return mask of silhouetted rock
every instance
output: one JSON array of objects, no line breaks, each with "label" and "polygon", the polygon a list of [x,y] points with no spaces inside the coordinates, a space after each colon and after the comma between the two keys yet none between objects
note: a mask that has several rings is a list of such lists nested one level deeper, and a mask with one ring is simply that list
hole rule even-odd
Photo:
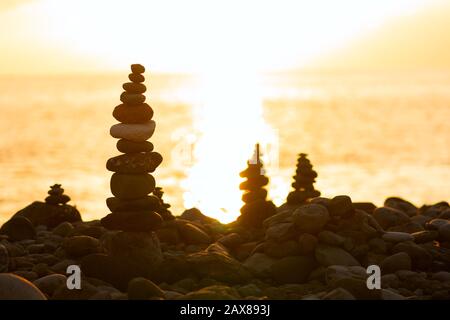
[{"label": "silhouetted rock", "polygon": [[0,228],[0,234],[4,234],[8,236],[11,241],[18,241],[30,239],[36,239],[36,232],[34,227],[30,220],[22,216],[14,216]]},{"label": "silhouetted rock", "polygon": [[164,195],[163,189],[160,187],[156,187],[153,193],[159,200],[159,206],[156,210],[161,216],[164,220],[172,220],[176,218],[172,215],[172,214],[169,209],[172,206],[169,204],[164,202],[163,197],[163,193]]},{"label": "silhouetted rock", "polygon": [[296,175],[293,177],[295,182],[291,184],[294,189],[287,197],[287,203],[296,205],[305,203],[306,200],[320,196],[320,192],[314,189],[313,185],[317,176],[317,172],[313,170],[313,167],[308,159],[306,154],[300,152],[297,164]]},{"label": "silhouetted rock", "polygon": [[154,147],[152,143],[148,141],[143,141],[139,142],[123,139],[119,139],[116,145],[116,146],[118,150],[119,151],[123,153],[128,153],[128,154],[132,153],[149,152],[153,151]]},{"label": "silhouetted rock", "polygon": [[245,203],[241,210],[241,214],[236,221],[241,225],[247,227],[261,227],[264,220],[276,213],[276,206],[270,201],[266,201],[267,191],[262,188],[268,184],[269,180],[263,173],[263,165],[260,159],[259,143],[258,145],[257,143],[253,161],[248,161],[248,167],[240,173],[240,176],[248,179],[240,184],[240,189],[247,192],[243,194],[242,199]]},{"label": "silhouetted rock", "polygon": [[218,223],[218,220],[215,219],[207,216],[202,213],[199,209],[195,208],[191,208],[184,211],[179,217],[180,218],[186,220],[193,221],[197,221],[201,223]]}]

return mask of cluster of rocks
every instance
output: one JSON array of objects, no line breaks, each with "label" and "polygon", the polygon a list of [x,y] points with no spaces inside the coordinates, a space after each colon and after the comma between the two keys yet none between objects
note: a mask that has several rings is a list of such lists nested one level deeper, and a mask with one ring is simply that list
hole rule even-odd
[{"label": "cluster of rocks", "polygon": [[[6,235],[0,235],[0,271],[7,273],[0,275],[0,298],[5,298],[5,287],[14,288],[14,297],[21,299],[41,298],[52,299],[386,299],[450,299],[450,205],[445,202],[419,208],[401,199],[389,197],[382,208],[353,202],[346,196],[338,196],[332,199],[315,198],[300,206],[281,206],[276,214],[264,220],[260,232],[242,227],[237,223],[224,225],[194,209],[187,210],[175,219],[163,221],[159,229],[147,236],[143,233],[107,230],[99,221],[83,222],[63,222],[55,227],[35,226],[36,235],[34,239],[12,240]],[[82,290],[67,290],[67,265],[81,265],[82,275]],[[366,284],[367,276],[366,267],[377,264],[381,269],[381,290],[369,290]]]},{"label": "cluster of rocks", "polygon": [[238,223],[247,227],[260,227],[263,221],[267,218],[276,213],[276,206],[270,201],[266,200],[267,196],[267,190],[262,187],[266,186],[269,182],[269,179],[264,175],[263,164],[260,158],[259,144],[256,144],[255,153],[253,159],[247,162],[248,166],[239,176],[248,179],[240,184],[239,188],[246,191],[241,198],[244,204],[241,210],[241,214],[238,218]]},{"label": "cluster of rocks", "polygon": [[309,199],[315,198],[320,196],[320,192],[314,188],[314,183],[317,176],[317,172],[313,170],[313,167],[305,153],[300,153],[299,156],[296,167],[296,173],[294,177],[293,175],[294,181],[292,184],[294,191],[290,192],[287,198],[287,203],[289,204],[296,205],[305,203]]},{"label": "cluster of rocks", "polygon": [[36,201],[18,212],[7,222],[0,228],[0,234],[5,234],[11,241],[17,241],[36,238],[36,232],[35,227],[42,225],[51,228],[56,226],[65,221],[72,222],[81,221],[81,216],[78,210],[73,206],[66,204],[70,201],[70,197],[64,194],[64,191],[59,184],[52,185],[48,192],[49,196],[44,200],[46,202]]}]

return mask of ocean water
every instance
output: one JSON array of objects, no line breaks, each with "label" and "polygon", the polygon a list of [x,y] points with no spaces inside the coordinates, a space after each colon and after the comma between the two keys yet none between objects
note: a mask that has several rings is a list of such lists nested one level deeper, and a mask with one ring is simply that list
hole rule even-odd
[{"label": "ocean water", "polygon": [[[172,203],[173,214],[180,214],[186,206],[196,205],[212,216],[228,222],[237,215],[240,201],[237,183],[239,170],[246,167],[245,161],[238,162],[251,156],[250,151],[234,148],[247,132],[260,132],[247,139],[252,143],[265,133],[253,129],[260,124],[271,130],[271,142],[262,145],[268,155],[269,195],[278,204],[282,203],[290,189],[291,177],[295,170],[296,153],[307,152],[319,176],[316,185],[325,197],[348,193],[354,201],[371,201],[380,206],[388,196],[401,196],[418,205],[450,200],[450,73],[305,73],[264,74],[259,80],[258,91],[242,88],[238,91],[219,83],[214,89],[200,85],[196,79],[188,76],[154,75],[147,76],[147,101],[154,109],[157,128],[151,140],[165,159],[155,173],[157,184],[164,188],[166,202]],[[126,75],[77,76],[0,76],[0,125],[2,129],[0,139],[0,223],[34,200],[43,200],[50,184],[61,183],[86,220],[100,218],[109,213],[104,200],[110,196],[109,181],[111,174],[104,168],[108,158],[119,154],[115,147],[116,140],[109,136],[109,127],[116,122],[111,113],[114,107],[120,103],[121,84],[127,80]],[[251,107],[248,101],[256,96]]]}]

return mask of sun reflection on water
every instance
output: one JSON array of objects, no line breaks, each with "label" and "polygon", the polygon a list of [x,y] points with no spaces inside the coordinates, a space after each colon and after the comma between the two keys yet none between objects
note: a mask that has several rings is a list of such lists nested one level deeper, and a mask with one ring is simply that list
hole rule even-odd
[{"label": "sun reflection on water", "polygon": [[185,191],[183,197],[185,208],[197,207],[205,214],[226,223],[235,220],[239,214],[239,210],[242,205],[241,198],[242,192],[238,187],[242,180],[238,173],[246,167],[246,162],[252,154],[255,143],[259,142],[263,147],[276,139],[270,126],[264,121],[262,105],[262,94],[257,75],[249,73],[235,73],[230,70],[224,70],[220,72],[208,73],[203,75],[201,88],[202,102],[194,110],[194,128],[197,138],[192,152],[193,164],[187,171],[187,178],[183,181],[182,186]]}]

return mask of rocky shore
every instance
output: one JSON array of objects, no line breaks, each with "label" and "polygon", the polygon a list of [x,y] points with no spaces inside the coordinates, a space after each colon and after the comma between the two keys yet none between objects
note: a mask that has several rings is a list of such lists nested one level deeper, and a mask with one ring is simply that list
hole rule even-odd
[{"label": "rocky shore", "polygon": [[[244,227],[236,222],[226,225],[204,215],[196,209],[190,209],[174,219],[164,221],[158,230],[148,233],[107,230],[98,220],[83,222],[76,208],[64,203],[35,202],[13,216],[0,230],[0,298],[37,299],[381,299],[450,299],[450,207],[447,201],[419,208],[400,198],[388,198],[382,207],[376,208],[372,203],[353,203],[348,196],[338,196],[332,199],[314,198],[301,205],[285,204],[278,208],[276,214],[264,220],[261,228]],[[71,290],[66,287],[68,265],[79,265],[82,272],[81,290]],[[366,284],[367,274],[366,267],[370,265],[378,265],[381,269],[381,289],[369,290]],[[126,264],[126,261],[141,261],[141,264]]]},{"label": "rocky shore", "polygon": [[[240,174],[245,180],[238,186],[243,192],[241,214],[235,222],[225,225],[194,208],[184,211],[180,216],[174,216],[163,199],[163,193],[152,174],[163,161],[163,156],[155,151],[150,139],[156,128],[153,109],[146,103],[143,65],[134,64],[120,96],[121,104],[114,108],[113,117],[120,122],[111,126],[110,135],[117,139],[117,149],[121,154],[107,160],[106,167],[112,174],[110,186],[113,196],[105,201],[111,211],[99,220],[85,222],[60,185],[52,185],[44,202],[36,201],[18,212],[0,228],[0,299],[88,299],[111,300],[134,299],[309,299],[377,299],[386,300],[409,299],[450,299],[450,205],[446,202],[418,207],[400,198],[388,198],[381,208],[371,203],[353,203],[349,196],[342,195],[331,198],[320,197],[320,192],[313,187],[318,176],[306,154],[300,152],[292,186],[294,190],[288,194],[286,203],[276,208],[265,188],[269,181],[264,172],[258,143],[254,158]],[[369,283],[374,275],[375,286]]]}]

